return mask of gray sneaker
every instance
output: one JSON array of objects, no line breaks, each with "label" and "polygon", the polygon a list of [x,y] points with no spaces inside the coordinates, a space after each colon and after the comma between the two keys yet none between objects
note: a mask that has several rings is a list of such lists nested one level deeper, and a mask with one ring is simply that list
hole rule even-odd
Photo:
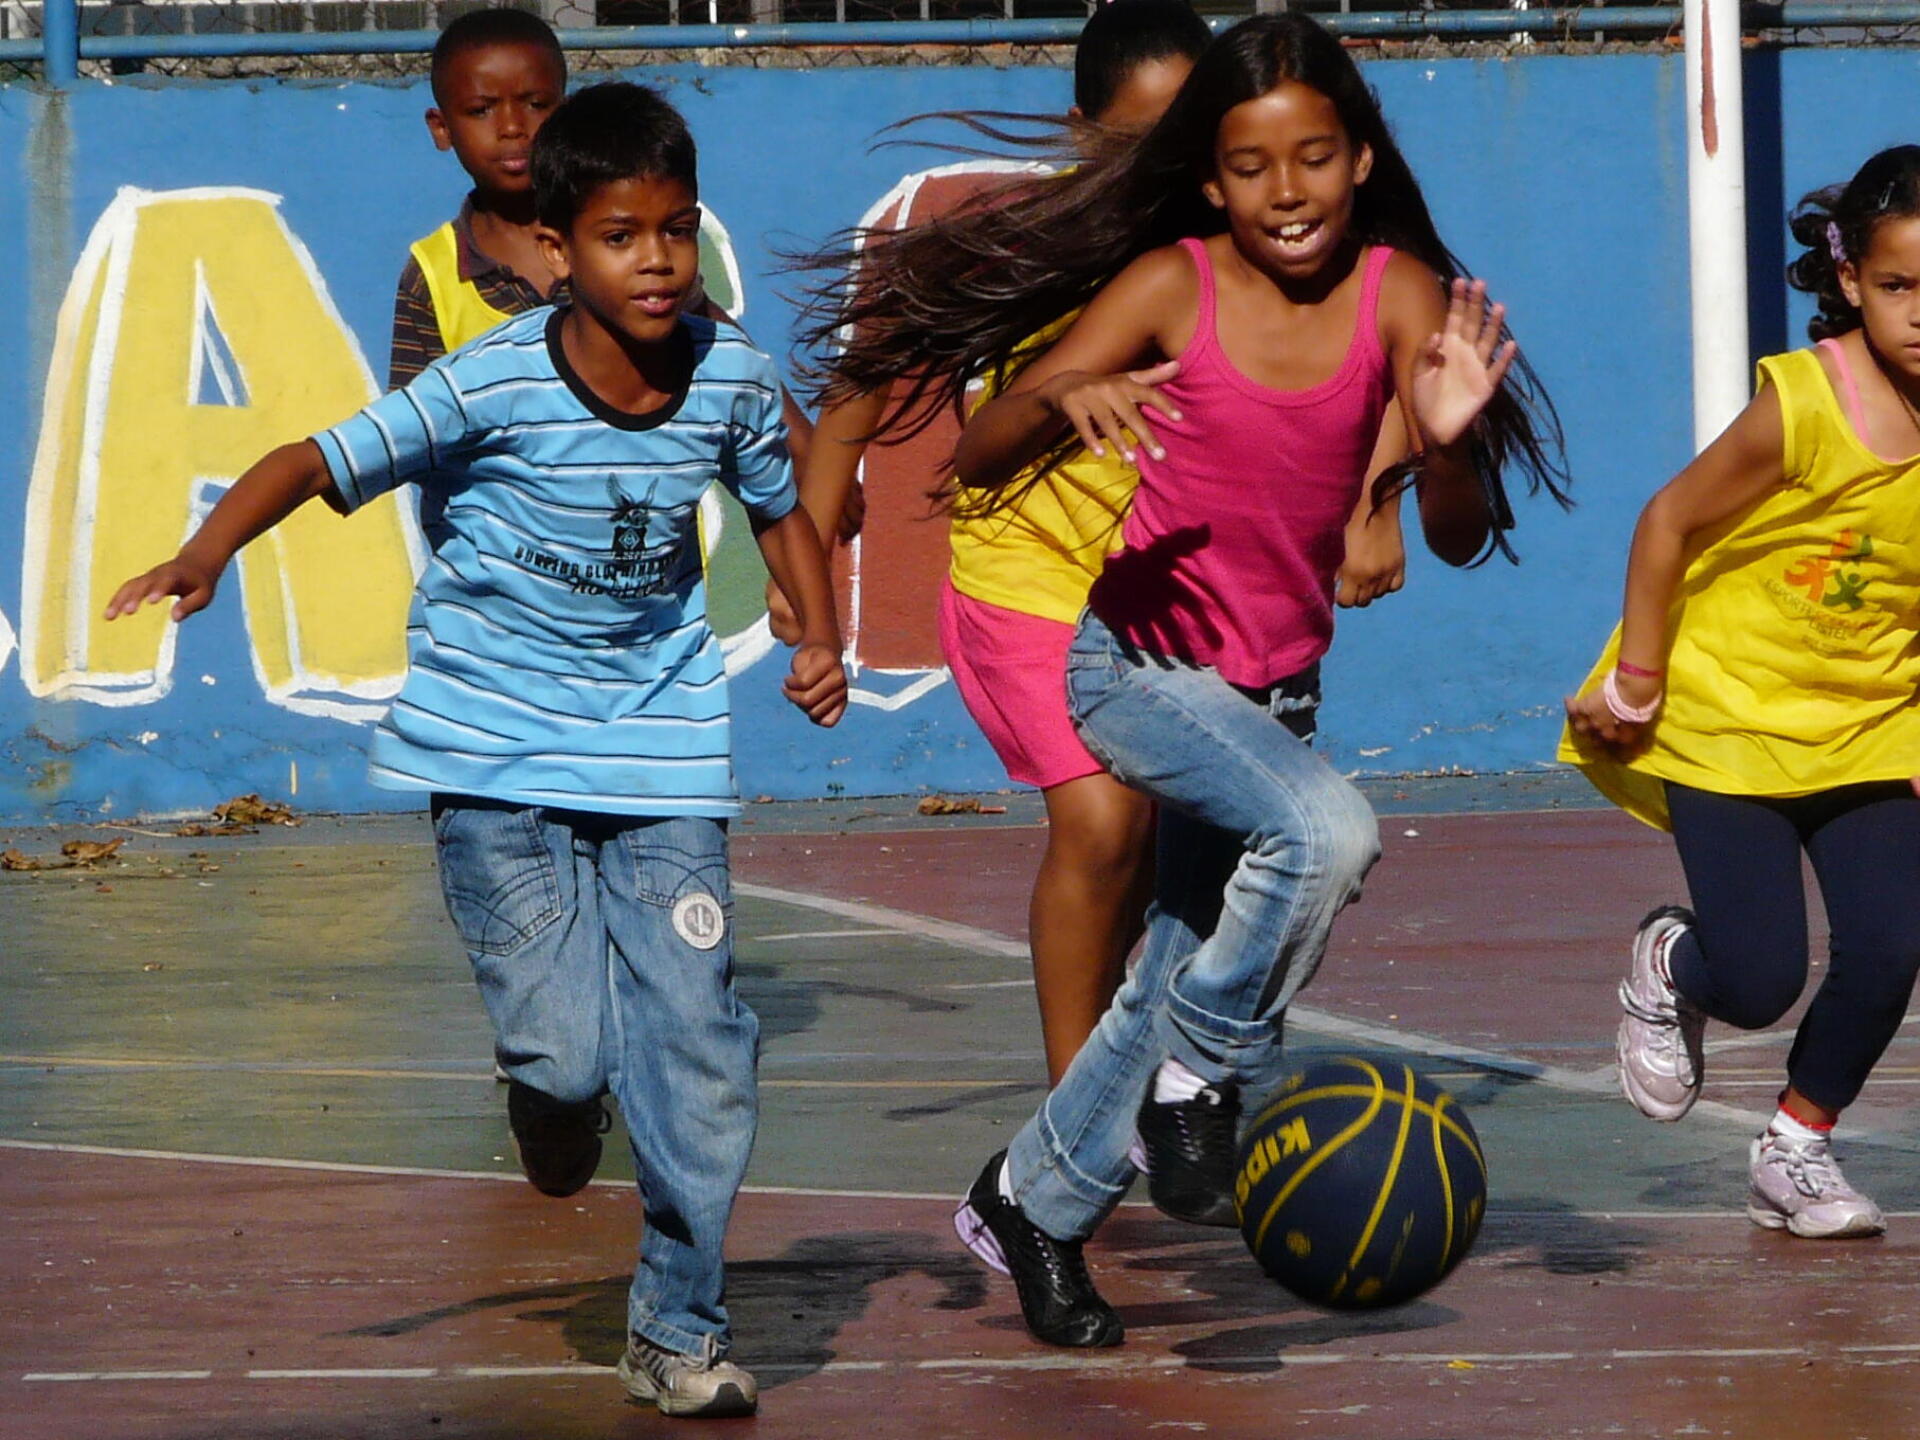
[{"label": "gray sneaker", "polygon": [[668,1350],[637,1334],[632,1334],[616,1370],[623,1384],[634,1399],[655,1404],[662,1414],[678,1417],[730,1417],[751,1415],[757,1410],[757,1385],[750,1372],[718,1355],[711,1344],[701,1353],[690,1355]]},{"label": "gray sneaker", "polygon": [[1703,1079],[1705,1015],[1688,1003],[1672,984],[1667,958],[1675,941],[1695,924],[1692,913],[1680,907],[1668,906],[1653,910],[1641,923],[1634,938],[1629,976],[1618,987],[1623,1016],[1616,1033],[1620,1084],[1627,1099],[1644,1115],[1660,1121],[1677,1121],[1690,1110],[1700,1094]]},{"label": "gray sneaker", "polygon": [[1877,1235],[1885,1230],[1885,1220],[1877,1204],[1848,1184],[1831,1152],[1829,1139],[1825,1135],[1806,1140],[1792,1139],[1769,1130],[1753,1141],[1750,1150],[1750,1191],[1747,1213],[1753,1223],[1767,1229],[1785,1229],[1802,1238],[1850,1238]]}]

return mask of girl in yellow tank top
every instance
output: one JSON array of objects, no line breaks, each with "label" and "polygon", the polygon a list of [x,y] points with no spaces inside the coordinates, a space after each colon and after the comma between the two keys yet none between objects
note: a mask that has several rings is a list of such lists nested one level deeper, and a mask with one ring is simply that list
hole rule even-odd
[{"label": "girl in yellow tank top", "polygon": [[[1073,734],[1065,700],[1066,643],[1138,480],[1131,467],[1089,460],[1032,487],[1012,513],[953,517],[951,567],[939,614],[942,648],[962,699],[1013,778],[1041,789],[1048,815],[1046,844],[1030,907],[1030,941],[1050,1080],[1057,1080],[1107,1007],[1141,926],[1148,890],[1142,878],[1154,822],[1151,804],[1107,775]],[[1075,114],[1113,132],[1147,129],[1166,106],[1212,34],[1185,0],[1127,0],[1095,9],[1075,50]],[[801,472],[801,498],[828,545],[839,531],[864,448],[888,419],[889,391],[882,386],[832,399],[821,411],[813,456]],[[777,636],[783,629],[782,602],[770,589],[768,598]]]},{"label": "girl in yellow tank top", "polygon": [[1815,347],[1762,360],[1756,397],[1725,433],[1646,505],[1632,541],[1623,618],[1569,714],[1559,754],[1631,814],[1673,832],[1693,904],[1654,909],[1635,934],[1617,1041],[1622,1089],[1639,1110],[1655,1119],[1678,1120],[1700,1094],[1707,1018],[1754,1030],[1774,1025],[1797,1001],[1809,973],[1802,853],[1812,862],[1832,931],[1831,964],[1796,1034],[1776,1116],[1751,1148],[1748,1214],[1755,1224],[1808,1238],[1879,1233],[1882,1213],[1839,1172],[1829,1135],[1901,1025],[1920,965],[1920,693],[1920,145],[1876,154],[1849,184],[1808,195],[1790,221],[1806,250],[1788,270],[1791,284],[1816,296]]}]

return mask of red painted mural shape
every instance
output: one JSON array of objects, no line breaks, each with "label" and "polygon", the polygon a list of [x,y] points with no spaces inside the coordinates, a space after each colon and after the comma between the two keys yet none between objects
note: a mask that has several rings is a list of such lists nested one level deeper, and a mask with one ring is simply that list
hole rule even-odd
[{"label": "red painted mural shape", "polygon": [[[950,411],[903,443],[870,445],[861,466],[867,509],[862,535],[853,545],[839,550],[836,570],[848,648],[861,665],[884,670],[933,669],[943,665],[937,634],[938,593],[949,559],[946,521],[930,497],[944,481],[960,427]],[[1016,173],[1029,173],[1036,167],[1020,162],[972,160],[909,174],[872,205],[860,223],[863,230],[899,229],[934,218]]]}]

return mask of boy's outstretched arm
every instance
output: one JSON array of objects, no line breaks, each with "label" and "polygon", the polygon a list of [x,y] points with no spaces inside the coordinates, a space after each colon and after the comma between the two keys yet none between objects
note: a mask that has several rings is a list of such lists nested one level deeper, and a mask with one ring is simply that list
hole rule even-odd
[{"label": "boy's outstretched arm", "polygon": [[783,687],[786,697],[820,726],[833,726],[841,717],[847,705],[847,684],[841,660],[841,644],[824,550],[805,509],[797,505],[784,516],[773,522],[754,521],[754,536],[773,579],[796,609],[800,632],[789,676]]},{"label": "boy's outstretched arm", "polygon": [[278,447],[248,469],[222,497],[175,558],[124,583],[110,600],[104,615],[109,621],[169,595],[178,597],[171,613],[177,623],[208,605],[224,569],[238,550],[316,496],[331,500],[336,492],[320,449],[311,439]]}]

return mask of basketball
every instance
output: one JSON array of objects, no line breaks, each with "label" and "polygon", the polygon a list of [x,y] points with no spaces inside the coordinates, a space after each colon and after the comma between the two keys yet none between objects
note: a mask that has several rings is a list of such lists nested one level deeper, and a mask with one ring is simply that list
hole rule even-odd
[{"label": "basketball", "polygon": [[1235,1190],[1243,1237],[1265,1272],[1299,1299],[1336,1310],[1370,1309],[1406,1303],[1440,1282],[1470,1250],[1485,1212],[1486,1164],[1471,1122],[1457,1100],[1407,1067],[1347,1057],[1321,1062],[1291,1077],[1252,1121],[1242,1140]]}]

